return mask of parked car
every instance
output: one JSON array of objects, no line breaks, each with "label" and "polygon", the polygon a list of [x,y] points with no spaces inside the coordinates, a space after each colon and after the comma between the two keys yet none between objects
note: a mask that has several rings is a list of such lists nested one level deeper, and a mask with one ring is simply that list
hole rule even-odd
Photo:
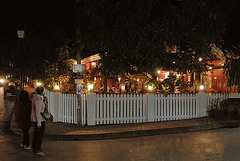
[{"label": "parked car", "polygon": [[4,98],[9,97],[13,97],[17,95],[16,85],[15,82],[11,82],[13,81],[9,82],[7,86],[5,87],[4,92]]}]

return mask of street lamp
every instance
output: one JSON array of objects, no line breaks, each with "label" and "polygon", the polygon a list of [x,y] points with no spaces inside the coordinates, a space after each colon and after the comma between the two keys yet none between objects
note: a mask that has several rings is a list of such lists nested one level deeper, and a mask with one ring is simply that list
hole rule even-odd
[{"label": "street lamp", "polygon": [[[19,39],[21,39],[25,38],[25,31],[23,30],[17,30],[17,34]],[[23,77],[22,79],[23,75],[22,77],[22,71],[20,71],[20,88],[22,91],[23,87]]]},{"label": "street lamp", "polygon": [[25,34],[24,30],[17,30],[18,38],[22,39],[25,38]]}]

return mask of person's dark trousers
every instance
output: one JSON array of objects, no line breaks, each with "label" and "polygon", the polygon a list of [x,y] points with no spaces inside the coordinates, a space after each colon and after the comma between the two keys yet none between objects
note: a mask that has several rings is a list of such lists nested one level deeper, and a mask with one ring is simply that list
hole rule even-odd
[{"label": "person's dark trousers", "polygon": [[26,145],[27,146],[31,145],[29,143],[29,128],[21,128],[23,135],[23,139],[22,144]]},{"label": "person's dark trousers", "polygon": [[45,122],[41,122],[41,125],[43,126],[39,127],[38,128],[37,123],[34,123],[34,133],[32,141],[32,145],[33,151],[34,153],[41,152],[42,150],[41,148],[43,136],[45,131]]}]

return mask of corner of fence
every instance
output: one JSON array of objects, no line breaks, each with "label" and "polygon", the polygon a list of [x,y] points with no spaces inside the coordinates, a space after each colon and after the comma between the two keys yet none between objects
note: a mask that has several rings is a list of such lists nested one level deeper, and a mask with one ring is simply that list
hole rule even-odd
[{"label": "corner of fence", "polygon": [[147,93],[146,96],[146,104],[147,108],[146,106],[147,113],[147,117],[146,122],[154,122],[154,94],[150,93]]},{"label": "corner of fence", "polygon": [[92,94],[87,94],[87,117],[86,115],[87,119],[87,124],[88,126],[95,125],[95,121],[96,109],[95,111],[96,107],[96,94],[94,93],[90,93]]},{"label": "corner of fence", "polygon": [[207,102],[207,98],[208,94],[204,92],[200,92],[199,94],[198,92],[199,104],[199,117],[206,117],[207,115],[207,104],[208,106]]}]

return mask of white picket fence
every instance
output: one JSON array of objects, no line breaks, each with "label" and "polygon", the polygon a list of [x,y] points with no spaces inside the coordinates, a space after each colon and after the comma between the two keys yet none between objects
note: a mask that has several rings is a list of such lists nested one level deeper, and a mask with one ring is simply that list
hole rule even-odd
[{"label": "white picket fence", "polygon": [[89,125],[112,124],[121,124],[134,123],[151,122],[173,120],[189,119],[203,117],[207,116],[207,107],[217,100],[220,107],[220,101],[229,98],[240,98],[240,94],[209,94],[205,93],[193,94],[173,94],[166,97],[162,95],[152,94],[91,94],[78,96],[73,94],[63,94],[50,92],[46,92],[46,96],[48,97],[48,104],[49,110],[53,116],[53,122],[63,122],[76,124]]},{"label": "white picket fence", "polygon": [[185,94],[177,94],[175,95],[170,95],[167,97],[162,96],[164,95],[156,95],[152,96],[155,98],[150,98],[153,100],[153,104],[150,108],[152,107],[153,112],[149,115],[149,119],[152,121],[157,121],[176,120],[187,119],[200,117],[200,113],[199,96],[201,95]]},{"label": "white picket fence", "polygon": [[[78,117],[79,109],[79,99],[77,95],[73,94],[63,94],[46,91],[45,94],[48,99],[48,109],[51,114],[52,114],[53,118],[53,122],[62,122],[69,123],[78,124],[78,120],[79,116]],[[83,107],[85,107],[85,100],[86,96],[85,95],[81,95],[81,103]],[[86,118],[86,108],[83,108],[82,109],[83,118]],[[82,120],[82,124],[86,124],[86,120]]]},{"label": "white picket fence", "polygon": [[119,94],[115,94],[113,95],[109,94],[103,95],[95,94],[91,94],[87,96],[87,121],[88,125],[109,124],[116,124],[133,123],[146,122],[146,98],[145,100],[146,95],[139,95]]}]

